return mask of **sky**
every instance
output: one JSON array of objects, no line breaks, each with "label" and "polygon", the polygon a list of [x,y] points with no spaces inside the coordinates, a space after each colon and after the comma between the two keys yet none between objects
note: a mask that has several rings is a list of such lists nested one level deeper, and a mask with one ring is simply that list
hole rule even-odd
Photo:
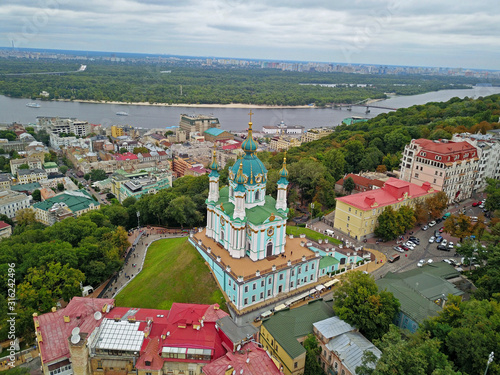
[{"label": "sky", "polygon": [[124,52],[261,59],[393,65],[454,67],[500,70],[500,2],[496,0],[468,1],[443,0],[184,0],[4,0],[0,4],[0,46],[10,47],[13,40],[16,47]]}]

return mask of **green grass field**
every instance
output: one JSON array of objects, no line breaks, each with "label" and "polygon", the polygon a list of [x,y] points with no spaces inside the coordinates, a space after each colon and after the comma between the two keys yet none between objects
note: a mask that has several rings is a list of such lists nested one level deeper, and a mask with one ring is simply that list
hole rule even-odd
[{"label": "green grass field", "polygon": [[330,243],[339,244],[343,242],[339,240],[323,234],[317,232],[307,228],[294,226],[288,226],[287,225],[286,230],[287,235],[291,234],[295,236],[293,237],[297,237],[301,234],[304,234],[309,238],[316,241],[320,239],[328,239]]},{"label": "green grass field", "polygon": [[148,250],[143,270],[116,296],[116,306],[162,309],[170,309],[173,302],[186,303],[211,304],[218,303],[223,310],[227,311],[224,298],[203,259],[193,246],[189,244],[187,237],[161,240],[152,243]]}]

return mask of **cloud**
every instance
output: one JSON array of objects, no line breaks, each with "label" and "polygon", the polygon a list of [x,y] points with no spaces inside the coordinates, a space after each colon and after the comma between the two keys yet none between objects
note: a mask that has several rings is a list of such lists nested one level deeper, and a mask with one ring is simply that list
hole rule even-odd
[{"label": "cloud", "polygon": [[139,52],[223,56],[229,57],[310,60],[337,62],[366,62],[371,58],[374,63],[419,65],[424,62],[428,65],[446,62],[448,66],[463,66],[464,56],[475,55],[474,67],[496,68],[497,54],[491,51],[500,47],[500,25],[495,17],[500,7],[496,1],[484,0],[480,6],[472,2],[439,1],[373,0],[272,0],[255,0],[251,2],[243,0],[116,0],[105,2],[98,0],[77,1],[63,0],[4,0],[0,10],[0,45],[8,46],[15,38],[19,47],[102,50],[123,48],[123,52]]}]

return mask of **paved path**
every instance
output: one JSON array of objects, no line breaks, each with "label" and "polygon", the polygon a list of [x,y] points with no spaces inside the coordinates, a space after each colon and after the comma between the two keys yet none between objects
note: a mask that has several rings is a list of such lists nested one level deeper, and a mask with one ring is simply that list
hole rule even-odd
[{"label": "paved path", "polygon": [[115,298],[120,291],[142,270],[149,245],[153,242],[160,239],[184,237],[188,236],[188,233],[172,233],[163,228],[142,228],[139,232],[136,228],[129,237],[130,246],[125,255],[125,263],[115,279],[102,296],[104,298]]}]

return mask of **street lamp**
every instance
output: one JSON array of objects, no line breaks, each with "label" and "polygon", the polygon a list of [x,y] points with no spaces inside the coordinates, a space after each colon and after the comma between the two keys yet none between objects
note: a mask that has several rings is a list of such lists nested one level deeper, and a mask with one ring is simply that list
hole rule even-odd
[{"label": "street lamp", "polygon": [[138,224],[138,231],[140,228],[140,212],[138,211],[135,213],[137,214]]},{"label": "street lamp", "polygon": [[494,356],[494,352],[492,351],[489,355],[488,362],[487,360],[487,365],[484,375],[486,375],[488,370],[489,365],[493,362]]}]

